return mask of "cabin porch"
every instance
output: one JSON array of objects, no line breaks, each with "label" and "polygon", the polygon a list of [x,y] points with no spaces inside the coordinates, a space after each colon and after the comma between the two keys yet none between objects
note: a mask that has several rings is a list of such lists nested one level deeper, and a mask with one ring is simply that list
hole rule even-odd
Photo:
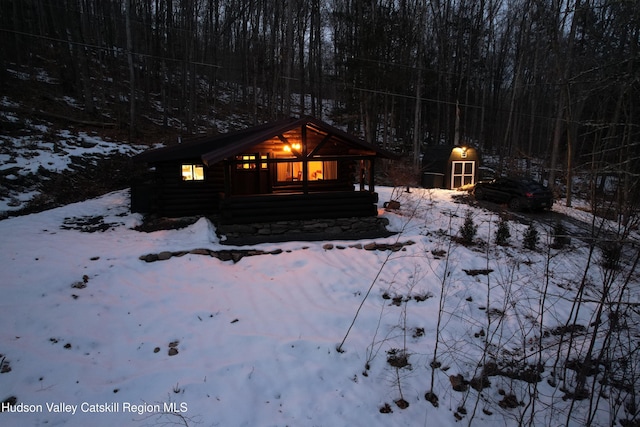
[{"label": "cabin porch", "polygon": [[294,193],[279,193],[242,196],[220,196],[220,223],[225,224],[242,224],[258,222],[265,222],[327,218],[368,217],[377,215],[377,208],[378,194],[370,191],[328,191],[324,192]]}]

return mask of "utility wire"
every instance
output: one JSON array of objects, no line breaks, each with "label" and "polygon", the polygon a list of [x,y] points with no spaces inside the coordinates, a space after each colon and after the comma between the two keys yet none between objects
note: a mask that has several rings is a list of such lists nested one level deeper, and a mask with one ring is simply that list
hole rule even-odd
[{"label": "utility wire", "polygon": [[[51,41],[79,46],[96,50],[100,50],[112,53],[125,55],[129,53],[126,48],[110,48],[78,41],[66,40],[50,36],[38,35],[20,31],[0,28],[0,32],[3,32],[15,34]],[[195,61],[188,61],[176,58],[170,58],[168,57],[142,53],[134,51],[130,53],[140,57],[156,59],[164,61],[170,61],[182,63],[182,62],[186,62],[190,64],[216,68],[224,68],[219,65]]]},{"label": "utility wire", "polygon": [[[121,55],[125,55],[129,53],[125,48],[111,48],[83,42],[62,39],[54,37],[34,34],[26,32],[4,28],[0,28],[0,32],[14,34],[61,43],[64,43]],[[143,58],[149,58],[164,61],[179,63],[184,63],[219,69],[230,69],[232,68],[219,65],[197,61],[174,58],[137,52],[130,52],[135,56]],[[354,85],[349,86],[345,85],[345,88],[374,94],[414,100],[417,99],[415,95],[404,94],[380,90],[361,88]],[[458,102],[434,99],[421,97],[419,100],[442,105],[457,106],[468,109],[481,109],[485,107],[471,104],[462,104]],[[521,117],[531,117],[546,120],[555,121],[555,117],[548,116],[537,114],[518,112],[517,115]],[[388,63],[383,61],[360,58],[356,60],[383,63]],[[608,123],[607,125],[636,125],[629,123]],[[585,122],[579,121],[569,120],[568,123],[581,124]],[[498,108],[494,111],[502,112],[509,111],[504,108]],[[410,68],[410,66],[403,64],[394,64],[398,66]],[[445,72],[430,70],[425,68],[423,69],[441,74]],[[284,76],[283,79],[299,80]]]}]

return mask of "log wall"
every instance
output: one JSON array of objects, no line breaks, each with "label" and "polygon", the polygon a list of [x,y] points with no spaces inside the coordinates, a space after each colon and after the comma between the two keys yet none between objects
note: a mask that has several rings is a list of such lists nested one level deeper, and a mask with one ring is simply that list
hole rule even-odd
[{"label": "log wall", "polygon": [[155,178],[151,198],[151,212],[157,213],[159,216],[174,217],[189,216],[199,214],[209,214],[216,213],[219,206],[219,194],[224,191],[224,173],[221,164],[206,169],[204,181],[181,181],[180,163],[164,163],[156,165]]},{"label": "log wall", "polygon": [[343,191],[339,192],[323,192],[304,194],[278,194],[229,197],[220,201],[220,222],[224,224],[241,224],[290,220],[300,220],[324,218],[368,217],[377,215],[377,194],[366,191]]}]

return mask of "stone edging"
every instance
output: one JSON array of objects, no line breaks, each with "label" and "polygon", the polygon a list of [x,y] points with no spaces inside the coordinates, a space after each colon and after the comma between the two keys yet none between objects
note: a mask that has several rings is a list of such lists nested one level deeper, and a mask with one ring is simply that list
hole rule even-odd
[{"label": "stone edging", "polygon": [[[389,220],[383,217],[372,216],[374,217],[355,217],[328,219],[294,220],[258,223],[240,224],[216,224],[216,231],[221,236],[225,236],[226,240],[220,243],[225,244],[244,244],[245,240],[251,244],[269,242],[275,242],[297,240],[330,240],[335,237],[344,240],[358,240],[358,238],[375,238],[386,237],[391,234],[386,230]],[[339,236],[352,236],[345,239]]]},{"label": "stone edging", "polygon": [[[218,250],[212,250],[204,248],[198,248],[188,251],[165,251],[158,253],[150,253],[139,257],[140,260],[148,263],[167,260],[173,257],[181,257],[188,254],[201,255],[217,258],[223,261],[232,261],[235,263],[239,262],[243,257],[261,255],[276,255],[285,252],[281,249],[277,249],[270,251],[265,251],[253,249],[245,250],[238,249]],[[331,243],[327,243],[323,245],[323,250],[328,250],[337,249],[342,250],[348,248],[363,249],[369,251],[385,251],[389,250],[395,252],[405,250],[405,246],[409,246],[415,244],[411,239],[405,242],[385,243],[378,243],[374,242],[365,244],[358,243],[347,246],[339,245],[335,245]],[[307,245],[301,249],[308,249]]]}]

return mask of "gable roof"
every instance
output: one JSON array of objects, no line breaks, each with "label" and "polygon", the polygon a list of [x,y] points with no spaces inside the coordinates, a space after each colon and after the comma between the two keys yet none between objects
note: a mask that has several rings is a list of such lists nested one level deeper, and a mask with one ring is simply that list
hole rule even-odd
[{"label": "gable roof", "polygon": [[193,138],[178,144],[149,150],[139,154],[133,157],[135,162],[146,162],[150,163],[174,160],[199,158],[205,153],[211,150],[212,146],[219,145],[223,146],[233,144],[234,141],[241,139],[254,132],[257,132],[264,128],[272,127],[275,123],[269,123],[245,129],[214,136],[206,136]]},{"label": "gable roof", "polygon": [[[454,157],[453,151],[456,147],[460,147],[462,146],[450,145],[429,145],[424,150],[424,154],[422,162],[422,166],[423,172],[442,172],[443,168],[445,168],[450,160],[460,160],[460,157]],[[473,147],[466,147],[469,151],[469,160],[477,160],[479,155],[478,150]]]},{"label": "gable roof", "polygon": [[395,154],[379,148],[328,124],[311,117],[304,117],[300,118],[292,118],[264,124],[233,132],[211,137],[211,136],[193,139],[179,144],[147,151],[134,157],[134,161],[151,163],[185,159],[201,158],[206,165],[214,164],[224,159],[241,153],[245,150],[264,141],[278,136],[293,129],[305,127],[309,129],[316,129],[325,133],[345,144],[357,149],[372,151],[378,156],[391,159],[398,158]]}]

